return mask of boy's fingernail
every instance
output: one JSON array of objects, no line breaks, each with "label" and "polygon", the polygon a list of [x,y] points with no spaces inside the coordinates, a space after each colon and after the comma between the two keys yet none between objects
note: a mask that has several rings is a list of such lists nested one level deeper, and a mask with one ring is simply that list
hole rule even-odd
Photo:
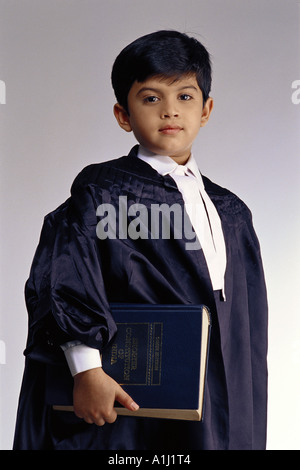
[{"label": "boy's fingernail", "polygon": [[133,411],[135,411],[139,409],[139,406],[134,402],[132,402],[130,406]]}]

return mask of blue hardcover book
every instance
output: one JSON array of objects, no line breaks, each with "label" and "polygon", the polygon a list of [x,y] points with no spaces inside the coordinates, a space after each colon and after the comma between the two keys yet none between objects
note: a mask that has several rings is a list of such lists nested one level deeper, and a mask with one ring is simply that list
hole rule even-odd
[{"label": "blue hardcover book", "polygon": [[[117,333],[102,355],[102,365],[105,372],[116,380],[132,398],[141,406],[138,411],[132,412],[122,407],[116,403],[116,410],[119,415],[166,418],[171,419],[202,420],[211,325],[211,320],[208,308],[202,305],[163,305],[141,304],[112,304],[111,308],[114,319],[117,325]],[[50,381],[55,387],[49,387],[50,399],[55,409],[72,410],[72,377],[61,369],[59,379],[57,371]]]}]

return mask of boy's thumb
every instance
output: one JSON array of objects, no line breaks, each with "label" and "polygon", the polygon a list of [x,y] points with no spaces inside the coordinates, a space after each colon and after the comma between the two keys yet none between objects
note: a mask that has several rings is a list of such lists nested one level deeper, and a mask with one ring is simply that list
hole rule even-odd
[{"label": "boy's thumb", "polygon": [[133,411],[137,411],[139,409],[139,405],[137,405],[131,397],[120,387],[115,397],[118,402],[122,405],[129,410]]}]

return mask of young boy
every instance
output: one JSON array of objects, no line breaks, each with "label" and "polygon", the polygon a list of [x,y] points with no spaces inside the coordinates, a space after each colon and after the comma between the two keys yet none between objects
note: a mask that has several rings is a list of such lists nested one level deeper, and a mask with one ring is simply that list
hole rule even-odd
[{"label": "young boy", "polygon": [[[70,198],[46,218],[26,289],[26,298],[29,315],[29,334],[25,352],[26,362],[18,412],[14,449],[135,449],[172,450],[215,449],[265,449],[266,439],[267,365],[267,306],[265,285],[258,241],[252,226],[250,211],[238,197],[201,175],[191,152],[192,145],[200,129],[209,119],[214,103],[210,96],[211,72],[209,54],[197,40],[175,31],[161,31],[139,38],[124,49],[116,59],[112,73],[112,81],[117,100],[113,111],[121,128],[134,134],[139,144],[125,157],[89,166],[80,173],[73,184]],[[101,367],[99,354],[117,331],[109,306],[111,302],[126,302],[164,304],[206,304],[212,313],[212,326],[204,422],[193,422],[117,416],[113,407],[116,400],[133,411],[139,406]],[[121,202],[126,202],[131,211],[143,205],[149,213],[158,203],[170,208],[177,203],[192,224],[194,238],[174,236],[176,228],[170,219],[170,237],[155,237],[140,224],[135,226],[134,237],[128,229],[134,218],[128,209],[124,233],[119,236],[101,226],[99,209],[108,204],[116,209],[116,227],[125,226],[118,216]],[[74,379],[74,413],[54,411],[45,401],[47,363],[56,364],[67,361]]]}]

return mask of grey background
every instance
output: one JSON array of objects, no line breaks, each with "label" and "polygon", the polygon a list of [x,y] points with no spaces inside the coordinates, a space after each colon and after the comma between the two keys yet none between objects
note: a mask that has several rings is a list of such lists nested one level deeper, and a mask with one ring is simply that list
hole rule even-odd
[{"label": "grey background", "polygon": [[193,149],[202,172],[218,183],[237,193],[251,207],[262,250],[269,296],[270,314],[269,345],[269,394],[268,449],[299,449],[299,385],[300,347],[299,324],[299,120],[300,106],[292,103],[292,82],[300,79],[299,60],[299,1],[293,0],[109,0],[0,0],[0,79],[6,84],[6,104],[0,104],[1,206],[0,401],[0,449],[11,449],[17,403],[24,362],[22,354],[26,342],[27,316],[23,296],[23,289],[38,240],[44,215],[68,198],[70,185],[78,172],[87,164],[125,155],[136,140],[118,128],[112,113],[114,98],[110,83],[111,65],[119,51],[138,36],[160,29],[176,29],[193,34],[206,46],[212,55],[214,75],[212,94],[215,100],[215,107],[209,124],[201,130]]}]

